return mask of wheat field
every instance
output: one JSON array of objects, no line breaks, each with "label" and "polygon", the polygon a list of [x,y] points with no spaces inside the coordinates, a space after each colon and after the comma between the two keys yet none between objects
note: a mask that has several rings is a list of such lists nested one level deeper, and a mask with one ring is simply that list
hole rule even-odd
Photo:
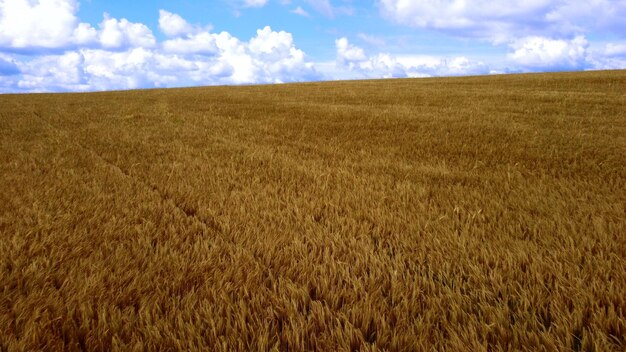
[{"label": "wheat field", "polygon": [[0,95],[0,351],[60,350],[359,351],[626,351],[626,71],[595,72],[312,83],[260,86],[216,87],[70,94]]}]

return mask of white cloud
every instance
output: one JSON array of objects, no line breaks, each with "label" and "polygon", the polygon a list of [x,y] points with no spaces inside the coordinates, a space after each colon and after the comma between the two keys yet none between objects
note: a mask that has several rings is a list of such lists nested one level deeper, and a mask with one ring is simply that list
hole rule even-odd
[{"label": "white cloud", "polygon": [[249,43],[249,48],[252,53],[258,56],[263,56],[267,59],[272,60],[277,59],[289,55],[290,49],[294,46],[293,42],[293,38],[291,34],[284,31],[276,32],[271,30],[271,29],[268,25],[262,29],[257,30],[257,36],[251,39]]},{"label": "white cloud", "polygon": [[144,47],[148,48],[154,46],[156,42],[151,30],[145,25],[141,23],[133,23],[124,18],[120,20],[113,18],[111,18],[106,13],[104,19],[100,25],[101,30],[99,34],[100,42],[103,48],[110,49],[121,49],[131,47]]},{"label": "white cloud", "polygon": [[0,48],[12,49],[19,51],[25,51],[41,49],[52,49],[65,48],[77,44],[89,44],[95,40],[95,30],[87,24],[79,24],[75,15],[78,5],[76,0],[0,0]]},{"label": "white cloud", "polygon": [[622,69],[626,68],[626,44],[622,42],[618,43],[608,43],[603,46],[593,45],[589,45],[587,59],[586,68],[597,69]]},{"label": "white cloud", "polygon": [[337,59],[336,63],[338,67],[349,71],[351,74],[342,78],[379,78],[441,76],[458,75],[485,74],[490,72],[489,68],[483,63],[470,60],[465,57],[444,58],[424,57],[400,57],[382,52],[372,56],[367,56],[363,49],[356,46],[350,43],[347,38],[341,38],[336,40]]},{"label": "white cloud", "polygon": [[179,15],[161,9],[159,12],[159,27],[164,34],[169,37],[175,37],[188,34],[194,32],[194,27],[191,25]]},{"label": "white cloud", "polygon": [[606,55],[611,57],[616,56],[625,56],[626,58],[626,43],[608,43],[605,48],[605,53]]},{"label": "white cloud", "polygon": [[158,65],[160,57],[154,51],[143,48],[133,48],[126,51],[120,52],[113,52],[102,50],[88,50],[83,52],[85,63],[84,68],[87,78],[92,89],[100,90],[113,89],[130,89],[146,87],[159,87],[167,85],[167,83],[175,81],[176,77],[166,70],[160,72]]},{"label": "white cloud", "polygon": [[90,25],[86,23],[79,23],[77,27],[74,29],[73,34],[74,43],[79,46],[90,46],[97,42],[98,34],[97,30]]},{"label": "white cloud", "polygon": [[[297,48],[290,33],[283,31],[274,31],[268,26],[258,30],[255,36],[248,41],[243,41],[226,32],[212,33],[207,28],[193,27],[193,33],[184,34],[177,32],[180,36],[167,40],[156,46],[151,32],[144,25],[105,17],[98,35],[103,46],[69,50],[62,54],[41,55],[33,59],[15,63],[14,56],[0,56],[0,91],[71,91],[100,90],[197,85],[288,82],[320,78],[312,63],[307,61],[304,52]],[[19,72],[15,79],[6,78]]]},{"label": "white cloud", "polygon": [[[626,0],[590,0],[586,7],[577,6],[580,0],[532,0],[522,3],[510,3],[503,0],[436,0],[379,0],[382,11],[396,21],[414,26],[439,29],[504,44],[500,58],[507,67],[490,67],[479,60],[462,56],[444,57],[369,53],[344,38],[335,40],[336,58],[333,62],[312,63],[296,45],[292,33],[272,30],[269,26],[259,29],[250,40],[238,38],[227,32],[213,33],[211,27],[191,24],[179,15],[163,10],[159,11],[159,29],[168,37],[159,43],[146,25],[106,16],[97,28],[79,21],[76,15],[78,8],[77,0],[0,0],[0,92],[19,91],[74,91],[223,84],[271,83],[307,80],[459,75],[542,70],[618,68],[626,68],[626,44],[617,36],[612,43],[600,42],[590,44],[582,33],[591,28],[613,30],[625,26],[622,22]],[[329,17],[351,13],[351,7],[336,6],[328,0],[307,0],[303,6]],[[384,46],[384,38],[360,32],[357,38],[373,47]],[[268,1],[227,0],[242,6],[263,6]],[[590,24],[592,11],[597,11],[603,23]],[[298,4],[287,0],[278,0],[288,10]],[[295,11],[302,15],[309,14],[299,5]],[[351,0],[342,0],[341,4],[350,6]]]},{"label": "white cloud", "polygon": [[291,34],[283,31],[277,32],[273,31],[267,26],[262,29],[257,30],[257,36],[253,38],[249,41],[248,48],[256,67],[260,70],[258,77],[259,81],[270,83],[276,83],[290,81],[296,81],[304,79],[314,79],[317,75],[312,63],[306,63],[304,52],[296,47]]},{"label": "white cloud", "polygon": [[242,0],[242,6],[245,7],[261,7],[265,6],[268,2],[268,0]]},{"label": "white cloud", "polygon": [[106,13],[99,30],[86,23],[80,23],[75,15],[78,10],[78,4],[76,0],[0,0],[0,49],[29,54],[37,54],[49,52],[61,52],[78,48],[95,48],[99,46],[108,49],[124,49],[130,47],[151,47],[155,45],[155,39],[150,29],[142,23],[132,23],[125,19],[110,18]]},{"label": "white cloud", "polygon": [[27,91],[81,91],[89,89],[89,86],[84,79],[83,64],[83,56],[77,52],[69,52],[62,55],[52,55],[39,57],[31,61],[19,64],[22,75],[17,84],[20,89]]},{"label": "white cloud", "polygon": [[437,30],[459,37],[491,41],[494,45],[507,45],[510,51],[506,57],[510,66],[503,70],[511,72],[545,70],[568,70],[624,67],[623,60],[619,58],[622,48],[615,44],[607,44],[604,50],[591,50],[586,37],[612,34],[621,37],[626,36],[626,0],[531,0],[525,1],[489,0],[378,0],[380,11],[387,18],[397,23],[415,27]]},{"label": "white cloud", "polygon": [[443,76],[472,75],[488,74],[488,73],[492,72],[487,65],[479,61],[474,61],[463,56],[447,59],[443,59],[436,65],[429,70],[425,66],[421,71],[427,73],[432,72],[432,75]]},{"label": "white cloud", "polygon": [[364,50],[349,43],[347,38],[343,37],[335,41],[338,62],[342,65],[354,65],[354,63],[362,62],[367,60]]},{"label": "white cloud", "polygon": [[290,11],[291,13],[306,17],[310,17],[310,14],[300,6],[299,6],[294,9]]},{"label": "white cloud", "polygon": [[[282,31],[276,32],[268,26],[258,30],[256,35],[247,42],[242,41],[226,32],[222,32],[218,34],[206,31],[180,38],[167,40],[163,44],[163,54],[180,54],[189,62],[193,63],[190,70],[182,75],[196,82],[204,82],[204,84],[221,83],[239,84],[246,83],[269,83],[306,80],[318,77],[312,63],[307,62],[304,52],[297,48],[290,33]],[[170,55],[163,58],[171,59]]]},{"label": "white cloud", "polygon": [[464,37],[475,37],[490,40],[497,43],[507,42],[522,36],[537,35],[549,37],[572,36],[584,33],[593,29],[602,30],[610,30],[622,36],[626,33],[626,0],[534,0],[520,1],[496,0],[379,0],[380,9],[384,16],[396,22],[414,27],[429,28],[445,31]]},{"label": "white cloud", "polygon": [[622,70],[626,68],[626,59],[617,57],[601,57],[597,59],[595,57],[590,60],[592,65],[591,68],[598,70],[613,70],[618,69]]},{"label": "white cloud", "polygon": [[588,62],[588,41],[582,36],[578,36],[571,40],[560,40],[547,38],[536,36],[530,36],[515,41],[510,45],[514,51],[508,55],[509,59],[519,66],[528,69],[545,69],[549,70],[554,69],[581,69],[586,67]]},{"label": "white cloud", "polygon": [[159,26],[162,32],[171,38],[162,42],[162,47],[165,53],[185,54],[214,55],[218,50],[216,42],[217,34],[210,33],[212,26],[207,26],[203,27],[191,25],[179,15],[163,10],[159,10]]},{"label": "white cloud", "polygon": [[185,54],[190,54],[213,55],[218,51],[217,44],[216,35],[208,32],[202,32],[183,38],[175,38],[164,41],[162,45],[164,52],[168,53]]}]

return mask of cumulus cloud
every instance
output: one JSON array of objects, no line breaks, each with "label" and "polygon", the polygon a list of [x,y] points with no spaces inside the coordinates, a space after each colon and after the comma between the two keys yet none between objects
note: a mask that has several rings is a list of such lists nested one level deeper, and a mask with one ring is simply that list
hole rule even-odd
[{"label": "cumulus cloud", "polygon": [[197,81],[199,77],[204,77],[208,75],[219,76],[218,81],[209,83],[272,83],[313,79],[319,77],[312,63],[308,62],[303,51],[297,48],[290,33],[283,31],[274,31],[267,26],[258,30],[255,37],[246,42],[239,39],[227,32],[215,33],[204,31],[164,41],[162,45],[164,54],[179,54],[194,63],[194,71],[190,77]]},{"label": "cumulus cloud", "polygon": [[64,48],[78,44],[87,44],[95,41],[95,30],[87,24],[79,23],[75,15],[78,5],[75,0],[0,0],[0,48],[8,49],[25,52],[35,50]]},{"label": "cumulus cloud", "polygon": [[608,43],[601,47],[595,46],[588,49],[587,66],[593,69],[622,69],[626,68],[626,43],[620,42],[616,43]]},{"label": "cumulus cloud", "polygon": [[619,45],[608,44],[604,50],[591,50],[587,39],[588,35],[609,34],[620,37],[626,36],[626,0],[539,0],[521,1],[495,0],[378,0],[380,10],[384,17],[403,25],[440,31],[459,37],[489,41],[497,46],[501,45],[510,48],[506,58],[509,65],[505,70],[511,72],[545,70],[569,70],[623,67],[623,61],[619,56],[622,49]]},{"label": "cumulus cloud", "polygon": [[0,49],[25,54],[35,54],[66,51],[81,48],[87,48],[125,49],[131,47],[151,47],[155,45],[156,41],[150,29],[143,24],[130,22],[125,19],[112,18],[106,14],[98,29],[94,28],[89,24],[79,22],[75,14],[78,10],[78,4],[76,0],[0,0]]},{"label": "cumulus cloud", "polygon": [[303,51],[297,48],[290,33],[283,31],[274,31],[268,26],[258,30],[250,40],[243,41],[227,32],[212,33],[209,27],[190,26],[181,16],[161,10],[160,15],[162,30],[167,31],[170,38],[158,44],[151,32],[145,25],[112,18],[106,16],[97,32],[97,45],[69,49],[62,53],[48,53],[23,61],[15,60],[13,55],[0,56],[0,91],[74,91],[124,89],[194,85],[263,83],[273,83],[316,79],[320,77],[312,63],[308,61]]},{"label": "cumulus cloud", "polygon": [[358,63],[360,63],[368,60],[363,49],[353,45],[349,42],[347,38],[343,37],[344,38],[337,39],[335,42],[337,53],[337,59],[340,65],[346,66],[353,66]]},{"label": "cumulus cloud", "polygon": [[[308,80],[485,74],[496,71],[481,61],[462,56],[446,57],[368,53],[345,38],[335,40],[336,60],[313,64],[296,44],[291,32],[273,30],[268,26],[258,29],[252,38],[239,38],[228,32],[213,33],[211,26],[191,24],[178,14],[162,10],[158,12],[158,29],[167,37],[159,42],[147,25],[105,15],[96,28],[77,19],[78,0],[0,0],[0,92],[29,91],[75,91],[223,84],[273,83]],[[495,67],[500,72],[548,70],[626,68],[626,46],[618,33],[612,43],[589,44],[584,33],[588,28],[616,29],[625,26],[620,19],[626,0],[592,0],[584,7],[576,7],[580,0],[533,0],[522,3],[479,0],[469,1],[453,0],[377,0],[384,14],[395,21],[413,26],[438,29],[492,41],[508,50],[508,55],[501,57],[507,67]],[[299,4],[328,17],[351,13],[350,7],[335,6],[330,0],[306,0]],[[385,46],[384,37],[359,32],[358,37],[361,42],[377,47]],[[227,0],[243,7],[261,7],[268,1]],[[591,24],[585,20],[594,11],[598,11],[602,24]],[[291,7],[296,5],[288,0],[279,0],[280,4]],[[295,12],[301,15],[309,14],[299,5]],[[350,4],[351,0],[343,0],[341,4]]]},{"label": "cumulus cloud", "polygon": [[[0,91],[73,91],[119,89],[189,85],[269,83],[314,79],[318,77],[312,63],[308,62],[303,51],[297,48],[291,34],[283,31],[274,31],[269,27],[260,28],[254,37],[244,42],[227,32],[212,33],[210,26],[191,25],[179,15],[163,10],[159,11],[159,28],[169,38],[159,44],[147,25],[110,17],[107,13],[97,29],[79,21],[75,16],[77,5],[76,0],[0,0],[0,50],[28,49],[32,51],[0,56]],[[262,6],[266,1],[246,2],[251,6]],[[32,54],[32,58],[23,57],[23,53]]]},{"label": "cumulus cloud", "polygon": [[190,35],[188,37],[171,39],[164,41],[162,45],[165,53],[186,54],[214,55],[218,52],[217,43],[218,35],[206,32]]},{"label": "cumulus cloud", "polygon": [[46,55],[22,64],[21,68],[22,74],[16,85],[17,89],[24,91],[74,91],[126,89],[175,86],[193,84],[212,84],[219,83],[220,73],[220,68],[218,64],[190,59],[182,56],[161,54],[153,49],[139,48],[130,48],[124,51],[112,51],[100,49],[86,49],[70,52],[60,55]]},{"label": "cumulus cloud", "polygon": [[78,46],[90,46],[97,42],[98,34],[97,30],[89,24],[85,23],[79,23],[73,31],[73,43]]},{"label": "cumulus cloud", "polygon": [[183,76],[185,71],[196,67],[192,63],[174,56],[167,56],[146,48],[133,48],[126,51],[118,52],[113,52],[102,50],[86,50],[82,52],[85,61],[84,65],[85,77],[92,89],[100,90],[117,89],[131,89],[149,87],[164,87],[177,82],[181,78],[176,74],[177,70]]},{"label": "cumulus cloud", "polygon": [[175,37],[188,34],[194,31],[194,27],[191,25],[179,15],[161,9],[159,12],[159,27],[164,34],[169,37]]},{"label": "cumulus cloud", "polygon": [[532,36],[522,38],[513,42],[511,46],[514,51],[508,55],[509,59],[523,68],[549,70],[556,69],[560,70],[567,69],[582,69],[586,67],[588,62],[588,41],[582,36],[578,36],[571,40],[559,40],[536,36]]},{"label": "cumulus cloud", "polygon": [[481,62],[476,62],[464,57],[445,58],[423,57],[400,57],[385,53],[379,53],[375,55],[368,56],[363,49],[352,44],[345,37],[336,40],[337,62],[337,66],[350,71],[355,78],[375,78],[379,77],[386,78],[419,77],[460,75],[481,74],[485,74],[490,72],[488,66]]},{"label": "cumulus cloud", "polygon": [[280,82],[301,80],[301,78],[308,79],[313,79],[317,77],[317,74],[312,63],[306,62],[304,52],[296,47],[291,34],[283,31],[277,32],[273,31],[267,26],[257,31],[257,36],[253,38],[249,41],[248,48],[256,66],[260,71],[259,78],[265,82]]},{"label": "cumulus cloud", "polygon": [[17,84],[18,88],[25,91],[39,92],[46,91],[82,91],[90,88],[84,78],[84,74],[82,65],[84,61],[82,55],[76,52],[69,52],[61,55],[49,55],[35,58],[35,59],[24,63],[20,63],[20,70],[22,74]]},{"label": "cumulus cloud", "polygon": [[111,17],[106,13],[104,19],[100,25],[101,30],[99,34],[100,42],[103,48],[110,49],[118,49],[132,47],[145,47],[147,48],[155,46],[156,41],[151,30],[146,25],[139,23],[133,23],[123,18],[120,20]]},{"label": "cumulus cloud", "polygon": [[401,0],[379,0],[379,6],[384,16],[396,22],[410,26],[440,30],[464,37],[475,37],[490,40],[496,43],[503,43],[522,36],[539,35],[550,37],[571,36],[584,33],[593,29],[608,30],[623,36],[626,31],[626,24],[623,20],[626,16],[626,0],[540,0],[520,1],[498,0],[421,0],[417,1]]},{"label": "cumulus cloud", "polygon": [[293,38],[291,34],[284,31],[277,32],[273,31],[269,26],[267,26],[257,31],[257,36],[251,39],[249,43],[249,48],[252,53],[269,61],[272,60],[279,60],[284,57],[291,56],[291,49],[294,48]]},{"label": "cumulus cloud", "polygon": [[487,74],[493,72],[487,65],[480,61],[475,61],[463,56],[451,58],[444,58],[434,65],[425,65],[417,66],[418,71],[433,76],[447,76],[470,75],[476,75]]}]

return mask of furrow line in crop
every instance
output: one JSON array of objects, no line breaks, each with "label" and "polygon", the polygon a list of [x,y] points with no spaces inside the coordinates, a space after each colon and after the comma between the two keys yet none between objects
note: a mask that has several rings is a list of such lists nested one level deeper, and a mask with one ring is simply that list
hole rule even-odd
[{"label": "furrow line in crop", "polygon": [[[186,211],[184,207],[176,202],[173,198],[168,196],[159,189],[156,185],[152,185],[132,175],[116,164],[106,159],[97,152],[74,139],[70,138],[69,133],[57,127],[43,117],[37,112],[32,113],[45,124],[58,133],[80,148],[86,151],[98,160],[107,165],[115,170],[125,178],[129,179],[157,195],[166,204],[174,208],[184,217],[189,218],[214,235],[218,237],[235,252],[237,249],[244,252],[262,268],[265,274],[272,280],[276,280],[279,278],[288,282],[297,287],[309,290],[291,279],[291,278],[274,274],[269,266],[266,264],[248,248],[239,245],[231,238],[227,236],[217,224],[199,218],[196,214]],[[346,315],[340,312],[333,310],[325,300],[315,300],[339,319],[343,323],[351,326],[354,331],[360,331],[350,320]]]}]

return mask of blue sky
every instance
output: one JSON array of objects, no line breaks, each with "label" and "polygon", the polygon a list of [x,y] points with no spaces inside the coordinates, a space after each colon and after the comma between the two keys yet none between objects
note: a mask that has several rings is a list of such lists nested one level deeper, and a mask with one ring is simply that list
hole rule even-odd
[{"label": "blue sky", "polygon": [[79,91],[226,84],[246,84],[320,80],[465,75],[525,72],[626,68],[626,0],[377,0],[365,1],[343,0],[219,0],[215,1],[25,0],[0,0],[0,92]]}]

